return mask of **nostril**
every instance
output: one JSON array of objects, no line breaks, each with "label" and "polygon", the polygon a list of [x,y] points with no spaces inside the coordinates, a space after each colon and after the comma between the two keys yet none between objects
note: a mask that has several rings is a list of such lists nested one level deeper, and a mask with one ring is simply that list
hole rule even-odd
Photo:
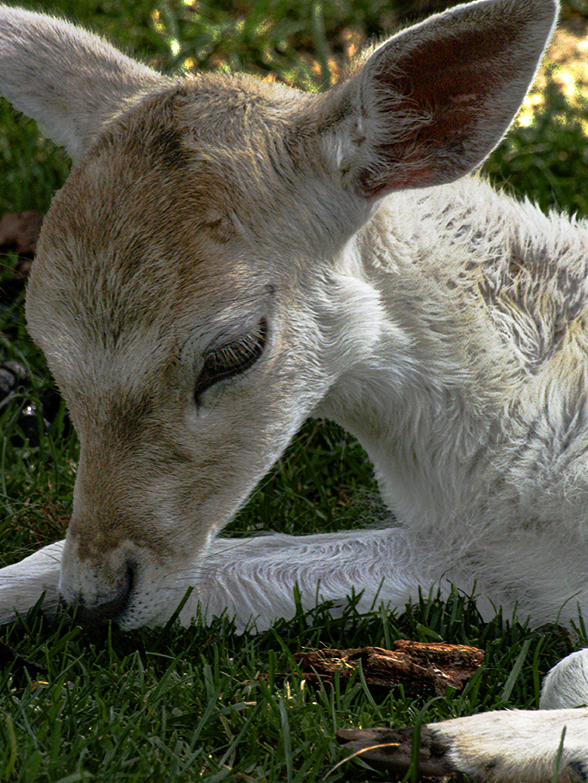
[{"label": "nostril", "polygon": [[136,581],[136,564],[128,561],[126,570],[118,585],[115,593],[109,599],[93,604],[88,604],[81,593],[75,605],[70,605],[69,609],[72,613],[74,621],[86,626],[105,623],[110,620],[114,621],[124,613],[129,605]]}]

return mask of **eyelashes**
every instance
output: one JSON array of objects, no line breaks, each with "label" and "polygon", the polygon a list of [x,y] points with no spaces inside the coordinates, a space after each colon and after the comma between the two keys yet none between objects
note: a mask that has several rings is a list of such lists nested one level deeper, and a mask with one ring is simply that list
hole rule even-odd
[{"label": "eyelashes", "polygon": [[266,345],[268,332],[267,320],[262,318],[256,329],[237,339],[209,351],[205,355],[204,362],[195,384],[194,393],[194,399],[199,405],[199,399],[204,392],[218,382],[245,372],[260,358]]}]

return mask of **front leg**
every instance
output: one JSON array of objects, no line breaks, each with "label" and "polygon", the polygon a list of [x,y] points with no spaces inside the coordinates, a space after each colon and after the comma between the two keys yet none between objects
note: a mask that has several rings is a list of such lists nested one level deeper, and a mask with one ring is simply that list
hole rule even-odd
[{"label": "front leg", "polygon": [[[588,708],[577,709],[526,711],[494,711],[422,726],[420,737],[421,774],[440,777],[453,773],[466,774],[472,783],[585,783],[588,779]],[[412,729],[349,729],[339,731],[337,736],[347,749],[361,752],[361,757],[368,763],[378,769],[403,775],[410,766],[413,735]]]},{"label": "front leg", "polygon": [[62,540],[47,546],[19,562],[4,568],[0,569],[0,624],[5,624],[14,620],[17,615],[25,615],[44,595],[43,610],[49,614],[53,613],[57,609],[59,600],[58,589],[62,551],[65,542]]},{"label": "front leg", "polygon": [[[159,622],[165,622],[175,611],[189,587],[193,590],[179,616],[180,622],[189,625],[202,609],[208,618],[225,613],[234,618],[238,629],[243,630],[253,619],[259,631],[267,629],[276,619],[293,617],[295,610],[294,592],[298,588],[303,609],[310,609],[323,601],[332,601],[334,613],[340,612],[353,592],[361,595],[357,604],[358,611],[366,611],[382,602],[391,607],[403,608],[409,600],[418,598],[419,585],[427,590],[437,581],[419,565],[424,559],[402,529],[391,528],[380,530],[363,530],[306,536],[268,535],[243,539],[216,539],[194,568],[177,572],[172,583],[161,583],[155,595],[160,607]],[[20,562],[0,570],[0,622],[9,622],[18,614],[25,614],[45,594],[43,609],[50,613],[57,607],[61,557],[64,541],[50,545]]]},{"label": "front leg", "polygon": [[199,604],[209,618],[227,611],[228,617],[234,617],[238,628],[242,629],[254,619],[258,631],[267,629],[278,618],[291,618],[295,612],[294,592],[297,587],[303,609],[307,610],[324,601],[332,601],[334,613],[340,612],[353,592],[361,595],[357,604],[358,612],[368,611],[382,602],[391,607],[403,608],[410,599],[418,599],[420,585],[425,591],[438,582],[421,565],[427,560],[400,527],[376,530],[361,530],[303,536],[293,536],[277,534],[241,539],[216,539],[193,572],[181,579],[177,589],[191,585],[195,588],[179,617],[186,624],[197,614]]}]

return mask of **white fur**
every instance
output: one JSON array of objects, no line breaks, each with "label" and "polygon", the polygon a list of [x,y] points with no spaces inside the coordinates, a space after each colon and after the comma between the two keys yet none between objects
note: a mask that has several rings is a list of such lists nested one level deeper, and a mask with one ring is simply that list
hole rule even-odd
[{"label": "white fur", "polygon": [[547,674],[543,683],[539,708],[552,710],[559,709],[583,707],[588,706],[588,650],[583,649],[568,656],[564,659]]},{"label": "white fur", "polygon": [[437,737],[450,744],[449,756],[454,768],[468,775],[469,779],[481,783],[519,783],[523,781],[531,783],[545,783],[555,780],[559,783],[579,783],[588,779],[588,709],[564,709],[555,711],[529,711],[519,710],[490,712],[451,720],[431,725]]},{"label": "white fur", "polygon": [[490,712],[428,725],[435,736],[450,746],[448,754],[454,767],[467,774],[472,780],[487,783],[518,783],[523,780],[537,783],[556,780],[560,783],[580,783],[588,779],[588,660],[588,649],[583,649],[568,656],[557,664],[545,677],[538,711],[519,710]]},{"label": "white fur", "polygon": [[[53,610],[61,593],[88,623],[111,618],[127,629],[168,619],[189,586],[195,589],[179,618],[187,624],[201,607],[210,616],[228,609],[241,628],[253,620],[260,629],[293,612],[296,585],[304,608],[328,598],[337,612],[351,591],[361,592],[359,608],[402,607],[423,588],[477,590],[486,615],[497,605],[538,622],[570,619],[588,610],[588,307],[587,272],[588,226],[514,201],[468,174],[500,140],[524,96],[554,24],[556,0],[476,0],[402,32],[365,56],[349,79],[325,95],[306,95],[239,74],[172,81],[131,60],[95,36],[43,15],[0,6],[0,89],[16,106],[39,121],[79,162],[47,214],[27,293],[27,322],[66,398],[82,445],[67,538],[0,572],[0,613],[5,620],[27,610],[45,593],[45,609]],[[399,527],[301,538],[273,535],[236,541],[216,538],[309,415],[333,419],[359,438],[375,466],[384,498]],[[452,766],[480,780],[552,780],[564,726],[560,780],[586,780],[586,711],[567,711],[494,713],[446,722],[431,729],[451,744]]]}]

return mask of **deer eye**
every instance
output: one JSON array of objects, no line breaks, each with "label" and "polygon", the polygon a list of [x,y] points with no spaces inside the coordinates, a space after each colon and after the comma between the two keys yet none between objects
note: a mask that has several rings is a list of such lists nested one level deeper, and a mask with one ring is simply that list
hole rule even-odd
[{"label": "deer eye", "polygon": [[194,397],[197,404],[201,395],[209,388],[220,381],[239,374],[250,368],[260,358],[266,343],[268,330],[266,320],[262,319],[255,330],[235,340],[210,350],[205,356],[203,365],[195,384]]}]

